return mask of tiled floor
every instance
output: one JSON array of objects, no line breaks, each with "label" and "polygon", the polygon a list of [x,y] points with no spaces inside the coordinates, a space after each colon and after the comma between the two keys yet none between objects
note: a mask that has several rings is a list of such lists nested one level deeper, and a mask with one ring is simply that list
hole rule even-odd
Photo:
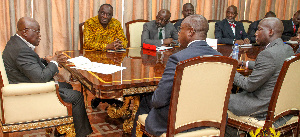
[{"label": "tiled floor", "polygon": [[[108,116],[105,109],[108,105],[106,104],[100,104],[97,109],[92,109],[90,105],[90,101],[94,98],[92,94],[88,92],[88,106],[87,111],[89,119],[93,129],[93,133],[88,136],[93,137],[130,137],[131,135],[123,132],[122,125],[123,120],[121,119],[113,119]],[[49,135],[45,133],[45,129],[41,129],[39,130],[28,131],[12,133],[9,135],[12,137],[54,137],[53,133]],[[76,83],[73,83],[73,88],[77,90],[80,89],[80,84]],[[0,137],[2,137],[2,135],[0,132]]]}]

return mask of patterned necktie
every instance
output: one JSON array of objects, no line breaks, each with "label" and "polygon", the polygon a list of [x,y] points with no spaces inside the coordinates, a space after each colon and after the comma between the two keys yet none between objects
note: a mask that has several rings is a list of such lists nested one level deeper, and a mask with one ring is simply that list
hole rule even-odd
[{"label": "patterned necktie", "polygon": [[162,29],[160,29],[159,34],[159,39],[163,39],[162,33]]},{"label": "patterned necktie", "polygon": [[229,25],[234,27],[235,29],[235,24],[231,23],[229,23]]},{"label": "patterned necktie", "polygon": [[294,34],[296,31],[296,27],[297,26],[293,25]]}]

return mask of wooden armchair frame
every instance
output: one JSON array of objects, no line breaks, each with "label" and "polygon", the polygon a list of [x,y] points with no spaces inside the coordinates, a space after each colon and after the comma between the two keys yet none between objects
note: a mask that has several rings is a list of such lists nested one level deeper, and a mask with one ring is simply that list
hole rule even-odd
[{"label": "wooden armchair frame", "polygon": [[[168,137],[172,137],[177,134],[183,131],[194,128],[199,127],[212,127],[217,128],[221,131],[219,136],[224,137],[225,131],[227,113],[229,98],[231,91],[233,81],[237,66],[237,61],[227,57],[219,56],[213,56],[211,57],[197,57],[182,61],[178,63],[176,68],[173,85],[173,89],[170,102],[168,121],[168,125],[166,135]],[[195,121],[188,123],[190,124],[183,125],[177,128],[175,128],[177,108],[182,79],[183,73],[185,68],[203,63],[207,63],[205,62],[214,63],[223,63],[232,66],[229,77],[228,82],[227,90],[223,92],[225,92],[225,97],[223,106],[221,122],[213,121]],[[137,135],[141,137],[141,131],[147,135],[149,136],[153,136],[146,131],[144,125],[142,125],[138,120]],[[210,91],[205,91],[208,92]],[[202,130],[197,130],[200,131]]]}]

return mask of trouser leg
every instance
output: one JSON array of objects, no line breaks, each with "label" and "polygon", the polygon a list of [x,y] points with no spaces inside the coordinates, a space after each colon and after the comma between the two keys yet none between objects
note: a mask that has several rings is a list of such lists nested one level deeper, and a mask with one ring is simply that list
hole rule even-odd
[{"label": "trouser leg", "polygon": [[59,88],[59,92],[61,97],[63,101],[67,102],[72,103],[72,112],[74,124],[76,135],[76,137],[80,137],[85,136],[93,132],[87,115],[84,102],[84,98],[81,92],[70,89],[64,88]]}]

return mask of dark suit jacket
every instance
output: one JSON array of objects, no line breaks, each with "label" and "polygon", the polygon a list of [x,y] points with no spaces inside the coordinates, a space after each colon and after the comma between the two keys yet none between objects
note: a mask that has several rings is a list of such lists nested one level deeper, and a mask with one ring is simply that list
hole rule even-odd
[{"label": "dark suit jacket", "polygon": [[[141,39],[142,43],[144,43],[159,46],[160,48],[161,44],[161,40],[159,40],[158,31],[158,29],[155,23],[155,20],[148,22],[143,25],[142,40]],[[165,27],[165,38],[173,38],[174,40],[178,40],[178,35],[177,30],[173,25],[172,23],[168,23]]]},{"label": "dark suit jacket", "polygon": [[56,65],[55,64],[50,62],[47,66],[44,65],[41,60],[38,54],[37,54],[22,41],[18,36],[15,35],[10,38],[3,52],[3,59],[8,78],[10,83],[29,83],[33,82],[36,83],[49,82],[47,81],[53,80],[53,76],[57,73],[58,73],[58,69]]},{"label": "dark suit jacket", "polygon": [[248,37],[244,29],[243,23],[235,21],[234,23],[236,24],[235,31],[235,36],[226,18],[221,21],[219,21],[215,23],[215,38],[218,39],[218,43],[223,44],[233,44],[234,39],[237,40],[243,40]]},{"label": "dark suit jacket", "polygon": [[174,25],[174,26],[177,30],[178,32],[178,27],[182,25],[181,24],[184,19],[179,19]]},{"label": "dark suit jacket", "polygon": [[293,26],[292,19],[288,20],[282,20],[282,22],[284,26],[284,30],[281,39],[282,37],[283,41],[287,41],[291,39],[290,38],[295,36],[297,35],[297,31],[299,27],[299,23],[297,26],[296,24],[296,30],[294,34],[294,31]]},{"label": "dark suit jacket", "polygon": [[300,53],[300,45],[296,52],[295,54],[296,54]]},{"label": "dark suit jacket", "polygon": [[258,25],[261,20],[258,20],[253,22],[249,25],[248,32],[248,37],[251,42],[252,43],[256,43],[255,34],[258,29]]},{"label": "dark suit jacket", "polygon": [[241,116],[266,117],[265,116],[274,88],[276,82],[282,66],[286,58],[288,58],[294,54],[293,50],[290,46],[283,43],[282,39],[278,38],[270,43],[267,48],[260,52],[257,57],[255,63],[249,63],[249,68],[253,68],[252,74],[247,77],[244,76],[239,73],[235,73],[234,84],[244,89],[244,91],[236,94],[231,94],[228,109],[236,115]]},{"label": "dark suit jacket", "polygon": [[[16,35],[15,35],[10,38],[3,52],[2,56],[9,82],[12,83],[42,83],[51,81],[56,73],[58,73],[57,65],[51,62],[47,64],[43,64],[41,58],[30,48],[26,44],[23,40]],[[85,109],[84,101],[82,93],[73,90],[71,85],[67,83],[59,83],[59,94],[63,101],[67,102],[72,103],[72,113],[73,117],[76,136],[85,136],[91,133],[92,129]]]},{"label": "dark suit jacket", "polygon": [[179,61],[182,61],[191,58],[199,56],[208,55],[220,55],[222,54],[213,49],[209,46],[207,44],[205,41],[196,41],[192,43],[187,48],[170,56],[168,61],[164,72],[162,78],[159,83],[157,88],[152,97],[152,108],[149,113],[146,119],[145,127],[148,132],[154,135],[158,136],[167,131],[167,126],[168,116],[169,106],[172,89],[176,66]]}]

